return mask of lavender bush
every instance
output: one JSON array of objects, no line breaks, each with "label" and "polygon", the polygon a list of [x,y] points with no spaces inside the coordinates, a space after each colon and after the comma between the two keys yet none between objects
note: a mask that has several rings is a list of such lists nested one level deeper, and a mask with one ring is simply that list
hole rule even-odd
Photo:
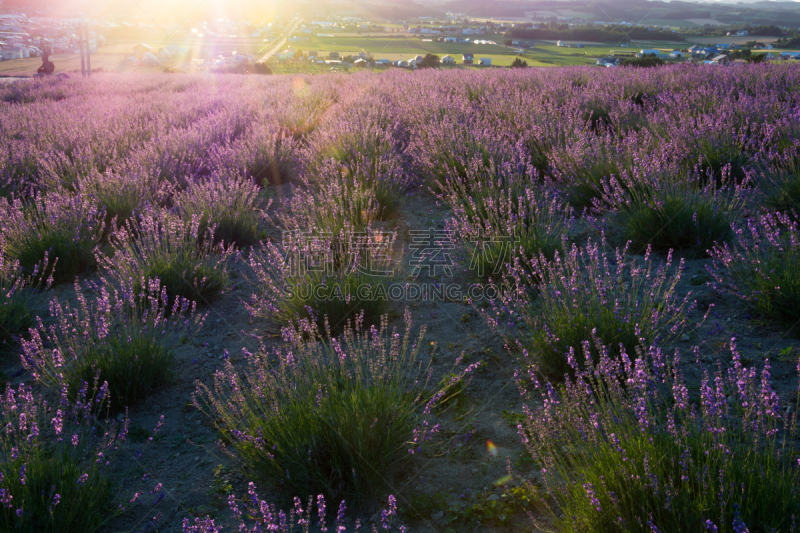
[{"label": "lavender bush", "polygon": [[[40,194],[27,205],[18,199],[8,201],[0,197],[0,225],[3,229],[2,239],[7,260],[17,261],[23,272],[30,275],[37,269],[40,274],[52,270],[55,282],[73,281],[76,275],[96,265],[95,248],[103,235],[104,225],[104,212],[91,197],[83,194],[74,195],[54,192],[47,195]],[[46,258],[53,262],[42,267],[41,262]]]},{"label": "lavender bush", "polygon": [[765,199],[765,206],[772,211],[794,214],[800,211],[800,172],[789,174],[784,174],[773,181],[771,189]]},{"label": "lavender bush", "polygon": [[175,199],[176,210],[184,221],[190,221],[194,218],[199,219],[198,234],[202,236],[208,232],[209,225],[214,224],[213,237],[214,243],[234,244],[239,247],[250,246],[258,241],[259,232],[258,223],[263,214],[260,208],[261,200],[258,187],[251,181],[229,177],[220,176],[190,184],[188,188],[177,195]]},{"label": "lavender bush", "polygon": [[[193,100],[190,105],[198,107],[182,127],[168,127],[152,133],[148,141],[136,150],[132,150],[131,159],[136,162],[141,169],[162,183],[170,183],[181,189],[193,180],[212,173],[216,165],[215,153],[236,142],[246,134],[252,114],[248,107],[235,99],[219,96],[210,97],[207,94]],[[217,111],[208,114],[206,105]]]},{"label": "lavender bush", "polygon": [[4,428],[0,440],[2,463],[0,470],[0,528],[5,531],[20,531],[32,533],[74,531],[96,532],[116,511],[113,504],[116,491],[111,480],[109,469],[119,443],[126,441],[127,419],[119,429],[115,421],[111,421],[105,431],[94,414],[106,404],[108,398],[105,384],[94,389],[98,394],[89,393],[89,383],[83,383],[74,402],[69,400],[66,390],[62,390],[60,399],[52,404],[34,396],[30,387],[21,384],[16,391],[9,386],[0,397],[0,414]]},{"label": "lavender bush", "polygon": [[324,331],[326,321],[333,335],[341,334],[347,322],[362,314],[366,325],[376,325],[388,308],[389,299],[388,288],[395,264],[391,254],[395,237],[393,233],[377,232],[338,234],[295,232],[284,232],[283,241],[280,245],[271,242],[265,243],[261,250],[253,251],[247,260],[255,276],[256,291],[245,305],[251,315],[287,324],[300,318],[309,318],[315,322],[320,331]]},{"label": "lavender bush", "polygon": [[755,139],[750,139],[747,131],[735,131],[729,132],[725,129],[720,129],[715,127],[713,132],[709,131],[706,136],[701,137],[698,144],[699,161],[698,168],[702,176],[710,176],[710,182],[719,185],[725,184],[729,179],[736,183],[740,183],[747,178],[748,172],[755,164],[753,150],[749,147],[757,146]]},{"label": "lavender bush", "polygon": [[117,290],[102,285],[94,299],[86,299],[79,284],[75,285],[78,307],[60,303],[56,297],[49,303],[52,325],[48,326],[38,317],[36,327],[30,330],[31,339],[22,341],[22,363],[36,380],[55,390],[65,386],[71,397],[75,397],[83,383],[89,382],[95,377],[106,383],[112,408],[122,409],[147,396],[154,387],[169,380],[174,366],[174,349],[177,344],[188,342],[202,326],[205,316],[195,312],[196,303],[183,298],[168,298],[167,292],[157,279],[151,279],[137,294],[132,284],[124,284]]},{"label": "lavender bush", "polygon": [[357,502],[383,488],[385,475],[406,453],[406,444],[411,438],[427,379],[427,366],[420,361],[420,350],[425,328],[414,339],[410,313],[405,316],[406,329],[403,335],[388,329],[385,317],[379,328],[365,329],[361,317],[350,323],[341,337],[332,339],[324,336],[313,321],[302,320],[282,331],[287,348],[244,355],[248,358],[244,371],[237,371],[229,359],[210,385],[199,383],[194,399],[195,406],[216,420],[220,431],[230,440],[248,471],[280,482],[293,494],[323,493],[328,497]]},{"label": "lavender bush", "polygon": [[0,197],[10,199],[14,197],[26,197],[33,196],[38,188],[37,177],[37,158],[33,148],[27,143],[18,141],[14,142],[9,139],[5,144],[6,150],[0,168]]},{"label": "lavender bush", "polygon": [[[509,169],[486,170],[476,169],[477,175],[470,169],[467,173],[467,179],[462,182],[447,181],[448,202],[453,208],[453,217],[447,221],[447,229],[459,240],[474,249],[470,266],[479,276],[497,279],[505,273],[505,265],[514,263],[515,258],[527,261],[542,254],[549,259],[569,241],[569,235],[574,225],[574,215],[572,209],[564,205],[556,191],[542,186],[530,186],[524,176],[519,176]],[[469,183],[469,194],[463,187],[463,183]]]},{"label": "lavender bush", "polygon": [[112,233],[109,240],[114,249],[113,255],[98,254],[97,260],[102,268],[120,284],[131,284],[135,293],[145,290],[151,280],[158,280],[171,298],[185,298],[204,305],[223,294],[229,283],[228,260],[233,252],[233,247],[225,248],[222,244],[214,245],[212,236],[215,229],[213,225],[208,228],[206,239],[200,232],[200,219],[195,215],[189,220],[183,221],[167,213],[151,210],[136,221],[130,221],[123,227]]},{"label": "lavender bush", "polygon": [[381,209],[381,216],[386,217],[396,209],[399,201],[411,185],[411,177],[407,169],[409,160],[404,153],[407,142],[407,136],[401,123],[393,117],[389,108],[383,106],[375,108],[356,109],[354,113],[341,116],[329,127],[317,131],[310,142],[307,167],[305,173],[305,182],[313,188],[325,187],[327,182],[334,179],[353,184],[359,188],[373,190]]},{"label": "lavender bush", "polygon": [[800,278],[797,271],[797,266],[800,259],[800,234],[797,221],[785,213],[762,214],[747,220],[747,226],[736,228],[736,241],[733,245],[721,244],[708,251],[715,260],[709,270],[719,286],[728,290],[750,304],[754,310],[768,317],[794,324],[800,315]]},{"label": "lavender bush", "polygon": [[[95,199],[98,205],[105,212],[105,223],[107,232],[120,227],[133,217],[134,213],[149,204],[156,205],[162,204],[169,195],[169,191],[162,188],[150,176],[132,171],[121,173],[107,172],[103,174],[93,171],[79,181],[77,187],[81,192]],[[112,228],[112,221],[116,222]]]},{"label": "lavender bush", "polygon": [[[258,495],[255,491],[255,486],[251,481],[249,485],[248,496],[244,504],[244,512],[232,494],[229,498],[229,506],[235,519],[239,522],[239,532],[244,533],[258,533],[262,531],[280,531],[288,533],[309,533],[314,524],[314,514],[316,514],[317,528],[321,531],[328,531],[328,513],[324,495],[318,495],[315,503],[314,498],[310,497],[304,510],[302,501],[298,498],[294,497],[294,505],[289,512],[279,510],[264,500],[259,500]],[[195,518],[193,524],[187,519],[183,519],[183,533],[220,533],[224,528],[216,525],[210,516],[203,518]],[[395,531],[393,523],[397,514],[397,505],[395,497],[390,494],[386,508],[381,511],[381,531]],[[346,505],[343,499],[339,505],[335,519],[330,518],[330,522],[336,533],[346,533],[348,529],[346,525]],[[362,531],[360,521],[356,520],[351,532]],[[401,533],[406,531],[404,525],[395,530]],[[372,531],[377,532],[377,525],[373,524]],[[316,502],[317,512],[313,513]]]},{"label": "lavender bush", "polygon": [[566,193],[569,204],[580,210],[591,208],[602,194],[604,181],[612,176],[618,176],[625,172],[632,172],[635,162],[635,151],[628,147],[634,139],[616,140],[610,132],[599,138],[592,131],[582,133],[583,142],[567,145],[553,151],[551,161],[556,181],[560,182]]},{"label": "lavender bush", "polygon": [[298,78],[289,88],[289,98],[280,102],[276,118],[281,131],[296,140],[304,140],[313,133],[324,119],[327,112],[342,98],[341,94],[342,88],[340,83],[336,83],[336,80],[319,80],[312,77]]},{"label": "lavender bush", "polygon": [[632,349],[642,342],[650,344],[664,341],[680,332],[688,323],[688,316],[696,305],[689,300],[691,293],[680,299],[676,290],[683,264],[673,269],[671,253],[663,264],[655,264],[648,250],[641,262],[629,256],[627,246],[609,255],[604,243],[590,243],[584,247],[574,246],[562,254],[557,251],[552,262],[540,255],[526,264],[518,260],[505,279],[509,288],[489,310],[483,312],[485,318],[514,344],[518,345],[537,362],[538,368],[549,377],[560,378],[570,370],[566,355],[569,348],[599,338],[614,353]]},{"label": "lavender bush", "polygon": [[739,218],[748,196],[747,184],[734,185],[726,169],[719,183],[707,179],[711,174],[696,174],[677,179],[659,173],[650,177],[634,176],[624,173],[619,178],[612,176],[604,185],[603,200],[611,208],[610,225],[622,242],[630,242],[633,250],[644,250],[649,246],[658,252],[677,251],[687,257],[703,256],[714,244],[728,242],[734,236],[730,225]]},{"label": "lavender bush", "polygon": [[[541,479],[552,498],[550,518],[559,531],[627,531],[651,533],[657,531],[794,531],[800,507],[800,470],[796,457],[796,414],[785,413],[770,383],[770,365],[767,359],[759,377],[756,368],[745,368],[732,338],[732,364],[725,373],[720,366],[712,377],[704,367],[699,399],[692,399],[683,378],[685,368],[677,351],[672,359],[655,347],[637,347],[633,362],[624,350],[619,358],[611,358],[609,346],[583,344],[585,367],[578,364],[575,349],[570,348],[567,360],[575,374],[560,391],[548,383],[540,383],[534,373],[517,377],[527,400],[542,398],[539,406],[525,406],[525,419],[518,427],[520,436],[541,470]],[[589,354],[595,350],[601,355],[594,364]]]},{"label": "lavender bush", "polygon": [[251,180],[257,185],[262,188],[272,185],[281,185],[293,182],[296,177],[298,161],[295,154],[296,146],[291,136],[279,131],[272,131],[267,128],[257,128],[237,140],[226,149],[218,151],[213,155],[215,168],[221,173],[238,175]]},{"label": "lavender bush", "polygon": [[[15,338],[29,328],[32,323],[32,315],[30,307],[30,278],[24,275],[17,261],[11,261],[7,259],[2,247],[2,241],[0,241],[0,351],[4,351],[9,348],[16,345]],[[31,277],[36,278],[39,273],[35,271]]]},{"label": "lavender bush", "polygon": [[800,168],[798,164],[797,154],[792,149],[791,153],[785,155],[773,171],[768,173],[762,188],[765,196],[764,201],[765,207],[770,211],[783,213],[796,217],[800,210]]},{"label": "lavender bush", "polygon": [[426,177],[430,186],[437,191],[443,189],[448,180],[464,180],[470,167],[498,168],[510,163],[515,165],[525,163],[525,154],[522,146],[517,146],[500,132],[482,123],[477,118],[448,114],[441,117],[440,121],[432,121],[416,132],[407,150],[416,155],[419,175]]},{"label": "lavender bush", "polygon": [[327,180],[314,186],[309,186],[296,189],[292,197],[285,202],[286,209],[278,214],[278,218],[284,230],[320,231],[336,236],[347,233],[367,231],[377,221],[382,218],[382,207],[374,189],[362,186],[357,176],[349,175],[348,170],[340,164],[331,160],[326,160],[322,165],[325,169]]}]

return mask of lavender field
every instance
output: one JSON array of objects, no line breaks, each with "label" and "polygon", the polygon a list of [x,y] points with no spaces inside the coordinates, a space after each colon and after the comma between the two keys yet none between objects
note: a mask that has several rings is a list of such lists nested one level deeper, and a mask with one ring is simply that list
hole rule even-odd
[{"label": "lavender field", "polygon": [[797,432],[800,371],[800,67],[752,64],[732,67],[574,68],[297,76],[147,74],[19,83],[0,88],[0,358],[4,391],[0,398],[0,531],[53,532],[381,531],[788,532],[800,529],[800,443]]}]

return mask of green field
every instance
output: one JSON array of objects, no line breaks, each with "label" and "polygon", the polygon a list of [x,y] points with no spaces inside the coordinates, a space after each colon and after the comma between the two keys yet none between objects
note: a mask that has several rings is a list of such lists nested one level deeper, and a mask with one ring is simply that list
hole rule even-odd
[{"label": "green field", "polygon": [[[441,56],[450,55],[460,64],[462,53],[473,53],[476,61],[480,58],[491,58],[494,66],[509,66],[517,56],[516,47],[507,47],[501,44],[493,45],[481,45],[469,43],[444,43],[432,41],[423,41],[420,37],[404,35],[359,36],[355,35],[338,35],[331,37],[311,36],[308,42],[286,43],[294,48],[306,52],[313,50],[320,52],[337,52],[344,56],[364,51],[376,59],[407,60],[416,56],[431,53]],[[553,42],[537,42],[534,50],[526,51],[522,56],[530,66],[567,66],[593,64],[597,58],[607,56],[611,50],[621,50],[619,44],[593,44],[580,48],[557,47]],[[656,48],[671,49],[684,47],[677,43],[653,42],[651,43],[634,43],[628,50],[635,52],[642,48]],[[505,37],[496,35],[474,36],[474,40],[492,40],[500,44]]]},{"label": "green field", "polygon": [[[664,42],[632,43],[628,49],[622,48],[617,44],[588,44],[581,48],[558,47],[551,41],[536,42],[534,50],[528,50],[521,54],[515,53],[516,47],[507,47],[503,45],[479,45],[468,43],[442,43],[405,35],[389,36],[372,36],[339,35],[332,37],[311,36],[308,42],[290,43],[286,44],[305,53],[311,50],[320,52],[320,58],[325,58],[325,53],[334,51],[340,53],[342,57],[364,51],[376,59],[407,60],[416,56],[431,53],[441,56],[451,55],[460,66],[462,53],[473,53],[476,61],[481,58],[492,58],[492,66],[509,66],[518,55],[527,61],[529,66],[569,66],[594,64],[597,58],[608,56],[612,50],[625,50],[634,53],[643,48],[657,48],[667,50],[686,48],[687,43]],[[475,36],[475,39],[500,41],[502,36]]]},{"label": "green field", "polygon": [[[419,37],[404,35],[368,36],[346,35],[338,35],[333,37],[312,36],[308,42],[288,43],[287,44],[304,52],[311,50],[323,52],[337,52],[344,56],[362,51],[373,55],[374,59],[407,60],[419,55],[430,53],[440,56],[449,55],[453,57],[460,63],[462,53],[473,53],[476,58],[492,58],[493,64],[510,65],[516,56],[513,49],[501,45],[478,45],[470,43],[445,43],[435,42],[433,36],[431,41],[424,41]],[[491,40],[502,43],[503,36],[491,35],[493,36],[470,36],[477,40]]]},{"label": "green field", "polygon": [[[583,48],[573,48],[559,47],[553,44],[542,44],[536,43],[535,49],[527,51],[521,56],[532,66],[568,66],[594,64],[597,58],[609,56],[612,50],[623,51],[634,53],[647,48],[670,50],[685,47],[676,43],[652,42],[650,43],[632,43],[629,48],[622,48],[617,44],[595,44],[587,45]],[[531,60],[535,62],[532,65]]]},{"label": "green field", "polygon": [[[473,53],[476,62],[482,58],[491,58],[493,66],[508,67],[518,55],[533,67],[591,65],[600,57],[608,56],[612,50],[622,50],[636,52],[643,48],[658,48],[667,50],[689,47],[691,43],[660,42],[634,43],[628,48],[622,48],[617,44],[586,44],[584,48],[557,47],[553,41],[536,41],[534,50],[528,50],[521,54],[516,53],[517,47],[507,47],[501,44],[493,45],[483,45],[468,43],[448,43],[436,42],[434,37],[422,37],[404,34],[359,35],[352,34],[341,34],[328,37],[310,36],[308,41],[284,44],[281,49],[290,47],[303,52],[318,51],[322,60],[330,52],[338,52],[343,57],[364,51],[375,59],[408,60],[416,56],[431,53],[441,57],[448,55],[454,57],[459,68],[463,68],[461,64],[462,54]],[[205,46],[226,54],[235,49],[252,54],[257,59],[276,45],[275,41],[266,42],[262,39],[239,38],[222,40],[176,40],[177,44],[193,51],[194,57],[202,57],[201,51]],[[121,67],[118,62],[131,53],[134,42],[111,43],[92,56],[92,67],[121,72],[136,71],[160,71],[162,67]],[[271,61],[270,65],[274,73],[312,73],[331,72],[331,66],[291,62]],[[8,75],[31,75],[41,63],[40,57],[0,62],[0,73]],[[80,59],[78,54],[58,54],[53,57],[59,72],[74,71],[80,68]],[[475,40],[491,40],[502,44],[504,37],[497,35],[479,35],[470,37]],[[343,65],[338,69],[352,71],[354,67],[347,68]],[[156,49],[159,43],[152,42]]]}]

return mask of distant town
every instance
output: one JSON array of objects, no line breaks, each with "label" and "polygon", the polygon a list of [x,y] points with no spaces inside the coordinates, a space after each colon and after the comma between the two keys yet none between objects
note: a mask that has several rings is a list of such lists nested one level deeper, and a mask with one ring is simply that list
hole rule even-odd
[{"label": "distant town", "polygon": [[100,20],[77,13],[69,17],[52,17],[36,12],[24,13],[7,9],[0,16],[0,76],[27,76],[36,71],[37,59],[49,50],[58,72],[78,72],[81,44],[78,28],[87,27],[86,53],[91,55],[91,71],[169,70],[174,71],[248,72],[254,73],[344,71],[365,68],[486,68],[585,65],[611,67],[645,61],[653,64],[686,62],[709,65],[726,65],[757,61],[795,60],[799,58],[797,28],[770,26],[725,27],[716,21],[684,26],[576,19],[545,12],[537,22],[481,19],[450,11],[439,17],[420,17],[410,20],[377,19],[326,12],[324,17],[303,16],[299,13],[257,22],[223,18],[177,25]]}]

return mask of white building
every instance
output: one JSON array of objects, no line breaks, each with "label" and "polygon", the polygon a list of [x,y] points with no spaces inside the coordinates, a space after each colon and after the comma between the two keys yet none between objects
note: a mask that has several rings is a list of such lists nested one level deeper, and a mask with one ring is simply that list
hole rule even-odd
[{"label": "white building", "polygon": [[146,44],[140,43],[133,47],[133,51],[136,56],[139,57],[145,53],[150,52],[152,52],[152,48]]},{"label": "white building", "polygon": [[156,66],[160,65],[159,59],[152,53],[148,52],[143,54],[141,59],[141,63],[145,65]]},{"label": "white building", "polygon": [[444,65],[454,65],[456,64],[456,60],[452,56],[446,55],[445,56],[441,58],[441,64]]},{"label": "white building", "polygon": [[675,50],[671,52],[670,51],[669,56],[670,58],[675,59],[683,58],[684,57],[684,53],[678,50]]},{"label": "white building", "polygon": [[491,66],[491,58],[480,58],[479,61],[479,65],[486,66]]},{"label": "white building", "polygon": [[0,57],[4,60],[21,59],[30,56],[25,55],[25,51],[20,47],[9,47],[0,51]]},{"label": "white building", "polygon": [[176,60],[184,58],[188,54],[187,50],[180,47],[176,44],[172,43],[162,48],[158,52],[158,56],[159,60],[163,61],[167,59],[172,59]]}]

